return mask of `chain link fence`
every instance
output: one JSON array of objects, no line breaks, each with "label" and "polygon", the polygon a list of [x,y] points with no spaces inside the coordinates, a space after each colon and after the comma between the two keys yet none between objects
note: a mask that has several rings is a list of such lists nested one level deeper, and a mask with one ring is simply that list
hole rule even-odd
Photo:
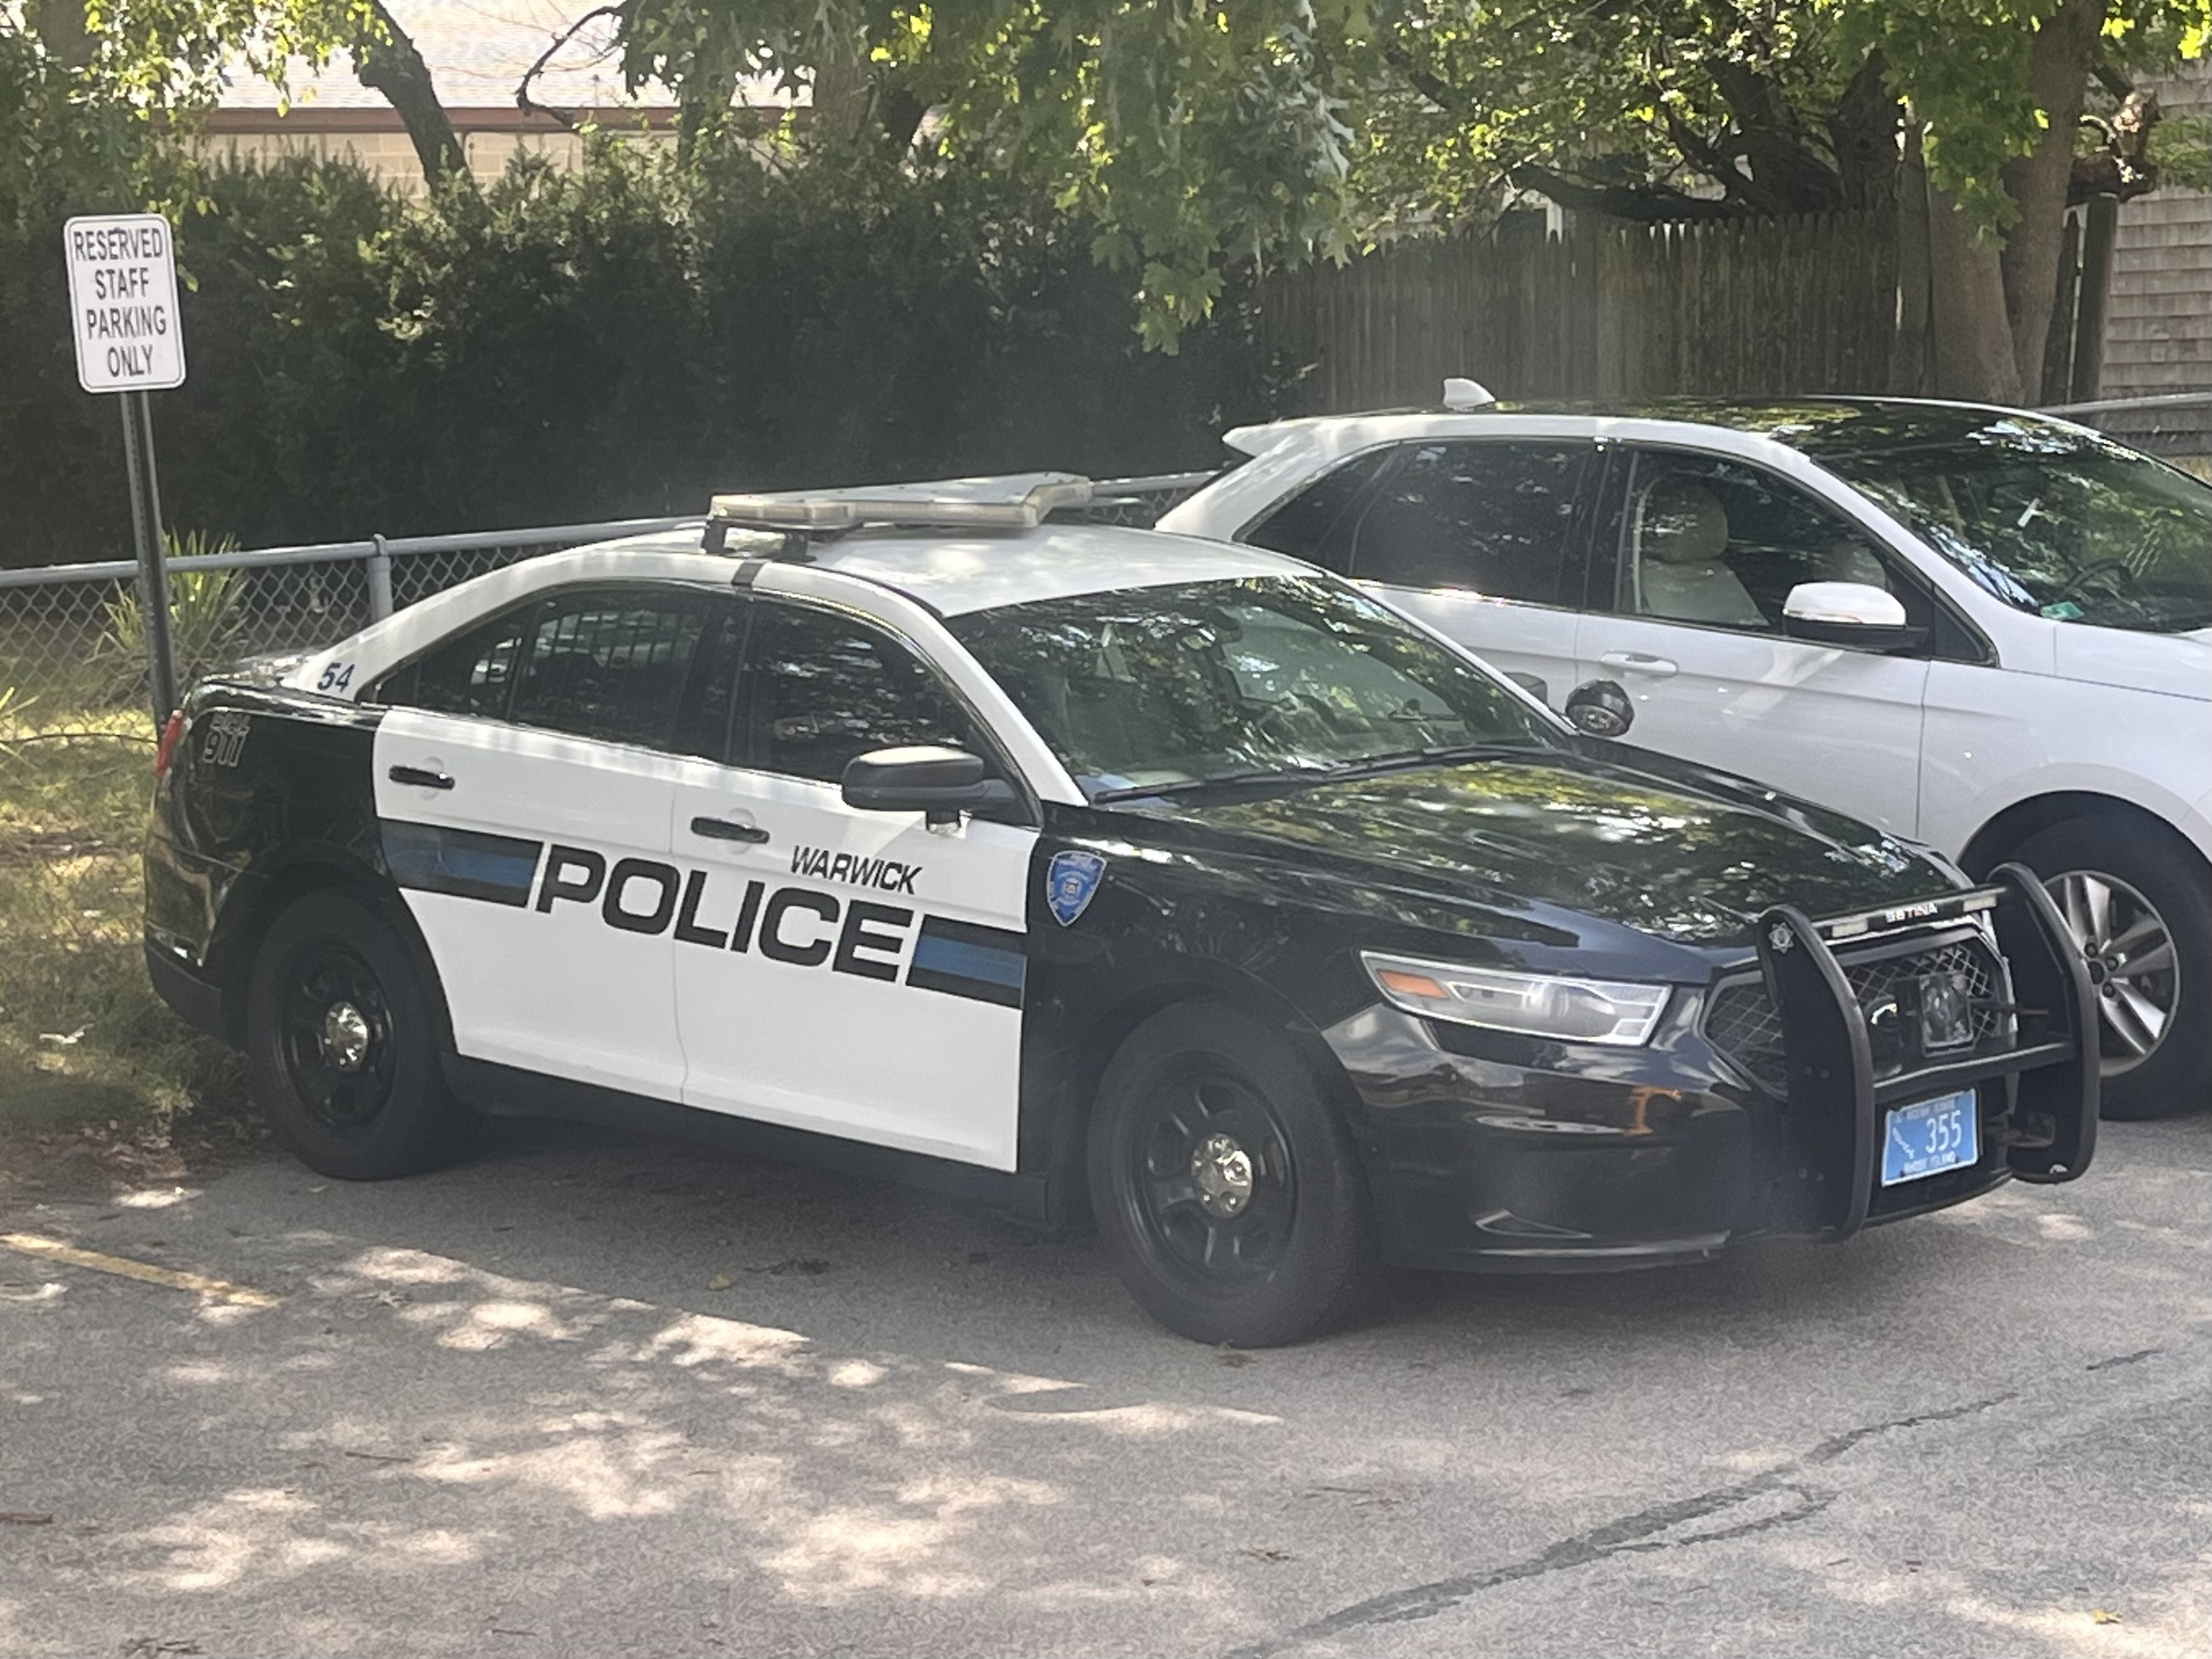
[{"label": "chain link fence", "polygon": [[[335,642],[398,608],[521,558],[615,537],[676,527],[686,520],[666,518],[465,535],[398,538],[210,554],[169,560],[172,627],[181,684],[257,654],[313,651]],[[146,692],[143,631],[135,563],[112,562],[0,573],[0,721],[45,730],[81,716],[103,726],[114,712],[144,705]]]},{"label": "chain link fence", "polygon": [[[615,538],[678,528],[698,520],[654,519],[467,534],[398,538],[171,558],[172,624],[180,685],[251,656],[322,649],[397,609],[523,558]],[[0,573],[0,730],[109,729],[114,716],[146,703],[144,643],[135,563],[120,562]],[[1192,474],[1101,482],[1091,506],[1074,515],[1092,522],[1146,526],[1210,476]]]}]

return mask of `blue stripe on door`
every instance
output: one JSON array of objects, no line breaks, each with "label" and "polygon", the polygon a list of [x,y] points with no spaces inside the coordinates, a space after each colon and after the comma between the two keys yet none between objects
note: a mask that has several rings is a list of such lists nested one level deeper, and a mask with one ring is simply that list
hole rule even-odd
[{"label": "blue stripe on door", "polygon": [[1026,975],[1026,954],[1022,933],[932,916],[926,917],[916,941],[905,981],[910,986],[1016,1008],[1021,1006]]},{"label": "blue stripe on door", "polygon": [[519,907],[527,903],[543,846],[542,842],[433,824],[382,819],[379,827],[387,868],[401,888],[448,894]]}]

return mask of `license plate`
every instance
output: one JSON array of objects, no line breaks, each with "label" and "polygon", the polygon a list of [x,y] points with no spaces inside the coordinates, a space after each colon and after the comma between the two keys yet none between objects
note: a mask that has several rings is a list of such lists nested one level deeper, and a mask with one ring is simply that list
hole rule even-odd
[{"label": "license plate", "polygon": [[1888,1113],[1880,1184],[1886,1187],[1917,1180],[1978,1162],[1978,1127],[1974,1092],[1968,1091],[1893,1109]]}]

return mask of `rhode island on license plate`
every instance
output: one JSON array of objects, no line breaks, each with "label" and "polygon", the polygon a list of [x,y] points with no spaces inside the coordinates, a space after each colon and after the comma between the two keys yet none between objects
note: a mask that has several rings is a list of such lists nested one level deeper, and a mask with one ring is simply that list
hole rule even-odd
[{"label": "rhode island on license plate", "polygon": [[1885,1188],[1975,1164],[1980,1156],[1974,1092],[1968,1091],[1893,1109],[1887,1115],[1881,1182]]}]

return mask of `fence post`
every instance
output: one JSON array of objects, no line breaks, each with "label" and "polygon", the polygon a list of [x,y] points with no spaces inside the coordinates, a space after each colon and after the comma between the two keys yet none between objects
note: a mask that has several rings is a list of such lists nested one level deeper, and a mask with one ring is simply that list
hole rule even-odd
[{"label": "fence post", "polygon": [[374,550],[367,562],[369,613],[372,623],[392,616],[394,607],[392,582],[392,562],[385,536],[379,533],[373,536]]}]

